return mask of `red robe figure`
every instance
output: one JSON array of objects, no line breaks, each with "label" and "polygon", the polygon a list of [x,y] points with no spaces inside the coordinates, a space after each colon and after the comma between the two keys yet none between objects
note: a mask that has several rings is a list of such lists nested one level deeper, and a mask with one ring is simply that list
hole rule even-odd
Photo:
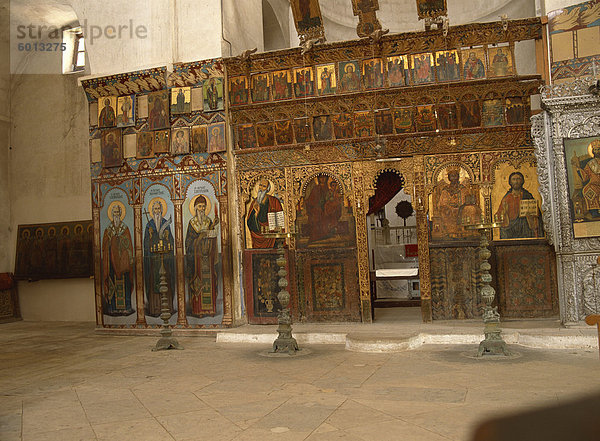
[{"label": "red robe figure", "polygon": [[217,249],[217,226],[219,222],[216,206],[214,221],[206,214],[207,202],[205,196],[199,194],[194,203],[195,216],[189,222],[185,241],[186,263],[189,288],[189,296],[187,313],[196,317],[213,316],[216,314],[217,281],[217,274],[215,269]]},{"label": "red robe figure", "polygon": [[123,215],[120,205],[114,205],[111,210],[112,222],[104,232],[102,243],[102,269],[103,291],[103,313],[110,316],[125,316],[133,313],[131,298],[133,287],[133,248],[131,236],[129,229],[122,221]]},{"label": "red robe figure", "polygon": [[333,184],[331,188],[328,184],[328,175],[317,175],[317,184],[312,189],[305,202],[307,211],[309,226],[309,243],[329,238],[338,233],[339,220],[342,213],[342,201],[341,194],[336,189],[337,183]]},{"label": "red robe figure", "polygon": [[514,172],[509,177],[510,188],[502,199],[496,214],[496,218],[501,225],[500,230],[500,239],[530,238],[543,237],[542,223],[540,217],[539,212],[535,215],[530,215],[520,216],[521,200],[534,200],[533,195],[523,187],[524,181],[523,175],[519,172]]},{"label": "red robe figure", "polygon": [[263,227],[268,230],[268,213],[275,213],[283,211],[281,203],[277,198],[269,194],[271,187],[270,181],[263,179],[259,182],[257,196],[251,203],[249,213],[247,217],[247,225],[250,231],[252,244],[252,248],[273,248],[277,240],[273,238],[265,238],[262,234]]}]

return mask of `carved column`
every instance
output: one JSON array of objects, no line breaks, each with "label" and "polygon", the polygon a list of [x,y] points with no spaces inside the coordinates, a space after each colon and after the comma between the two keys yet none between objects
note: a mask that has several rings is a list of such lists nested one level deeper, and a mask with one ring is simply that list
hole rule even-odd
[{"label": "carved column", "polygon": [[416,156],[414,164],[414,177],[415,199],[413,203],[416,209],[417,236],[419,263],[421,302],[421,308],[423,321],[428,322],[432,322],[431,282],[429,248],[429,235],[427,195],[425,189],[425,181],[424,156]]},{"label": "carved column", "polygon": [[233,272],[231,255],[230,230],[228,210],[228,200],[226,195],[218,197],[220,208],[221,237],[222,251],[222,259],[223,297],[223,301],[224,313],[222,323],[225,326],[230,326],[233,322],[232,294]]},{"label": "carved column", "polygon": [[142,225],[142,204],[137,204],[133,206],[134,210],[134,244],[135,250],[136,298],[136,306],[137,314],[136,325],[145,325],[146,323],[144,309],[144,289],[143,266],[143,241],[142,236],[143,232]]},{"label": "carved column", "polygon": [[356,164],[353,168],[354,177],[353,182],[355,226],[356,232],[357,254],[357,259],[362,321],[366,323],[372,323],[371,302],[369,272],[369,262],[367,236],[366,214],[368,205],[368,199],[363,188],[365,183],[363,173],[362,164]]},{"label": "carved column", "polygon": [[100,222],[100,208],[94,207],[92,212],[94,229],[94,271],[95,279],[94,277],[95,294],[96,316],[96,322],[98,326],[103,326],[102,299],[102,294],[101,253]]},{"label": "carved column", "polygon": [[183,239],[182,235],[183,229],[182,208],[183,200],[179,199],[174,201],[173,199],[175,215],[175,224],[174,228],[175,238],[176,279],[176,287],[175,291],[177,296],[178,313],[177,326],[187,326],[187,321],[185,311],[185,287],[184,254]]}]

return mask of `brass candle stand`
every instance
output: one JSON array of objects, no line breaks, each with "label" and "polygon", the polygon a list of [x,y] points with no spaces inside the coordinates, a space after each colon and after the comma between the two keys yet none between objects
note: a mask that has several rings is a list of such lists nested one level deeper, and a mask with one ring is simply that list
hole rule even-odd
[{"label": "brass candle stand", "polygon": [[492,256],[489,247],[488,232],[500,227],[502,223],[494,222],[487,222],[482,218],[479,223],[471,223],[468,218],[464,225],[464,229],[479,231],[481,236],[479,256],[481,260],[480,268],[481,272],[481,280],[483,285],[480,291],[483,300],[485,304],[483,313],[484,331],[485,338],[480,343],[477,356],[480,357],[486,355],[501,355],[510,356],[511,354],[501,336],[500,317],[496,306],[492,307],[495,294],[495,289],[489,285],[492,280],[490,272],[491,266],[487,260]]},{"label": "brass candle stand", "polygon": [[278,252],[278,257],[276,261],[279,268],[278,274],[279,278],[278,285],[280,290],[277,295],[281,308],[278,314],[278,336],[273,345],[273,353],[286,353],[289,355],[294,355],[300,350],[296,340],[292,335],[292,320],[289,305],[290,295],[287,289],[288,285],[286,265],[285,251],[284,247],[285,239],[290,239],[296,232],[286,232],[282,229],[260,232],[264,237],[275,239]]},{"label": "brass candle stand", "polygon": [[151,248],[151,252],[160,254],[161,258],[161,266],[159,270],[159,290],[161,297],[161,313],[160,318],[164,321],[160,332],[161,336],[152,350],[156,351],[172,349],[184,349],[173,336],[172,338],[172,331],[169,322],[171,315],[167,294],[168,292],[168,285],[165,266],[164,265],[164,255],[172,251],[170,243],[166,242],[161,239]]}]

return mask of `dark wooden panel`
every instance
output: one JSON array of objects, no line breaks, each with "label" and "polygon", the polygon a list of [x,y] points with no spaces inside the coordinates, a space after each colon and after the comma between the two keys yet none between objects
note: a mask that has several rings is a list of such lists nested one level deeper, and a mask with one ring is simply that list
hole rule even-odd
[{"label": "dark wooden panel", "polygon": [[12,273],[0,273],[0,322],[11,321],[21,319],[18,299],[17,286],[14,280],[14,277]]},{"label": "dark wooden panel", "polygon": [[358,271],[356,259],[356,249],[333,249],[305,252],[298,252],[298,274],[302,273],[303,277],[299,281],[299,310],[301,314],[301,318],[307,321],[361,321],[358,282]]},{"label": "dark wooden panel", "polygon": [[[277,315],[281,308],[277,295],[280,290],[278,284],[279,278],[278,274],[279,268],[276,262],[279,255],[276,249],[256,249],[244,251],[244,290],[249,324],[277,324]],[[288,273],[288,290],[290,294],[290,305],[293,317],[297,315],[295,306],[297,302],[293,271],[290,273],[290,257],[293,263],[293,256],[286,248],[285,252],[286,266]],[[292,263],[291,268],[295,267]]]},{"label": "dark wooden panel", "polygon": [[83,221],[28,225],[19,225],[18,230],[15,276],[16,280],[30,280],[91,277],[93,273],[93,225],[91,220]]},{"label": "dark wooden panel", "polygon": [[499,309],[502,317],[525,318],[548,317],[558,315],[558,302],[555,257],[552,248],[546,244],[536,245],[495,246],[495,252],[497,263]]},{"label": "dark wooden panel", "polygon": [[448,319],[469,319],[481,316],[481,308],[483,304],[479,294],[480,280],[478,248],[474,247],[456,247],[452,248],[430,248],[432,303],[433,319],[441,320]]}]

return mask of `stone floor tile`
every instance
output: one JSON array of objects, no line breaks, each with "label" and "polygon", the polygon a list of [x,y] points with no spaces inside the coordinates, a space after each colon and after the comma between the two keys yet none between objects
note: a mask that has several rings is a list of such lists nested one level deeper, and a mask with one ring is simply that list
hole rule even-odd
[{"label": "stone floor tile", "polygon": [[444,412],[426,412],[415,415],[408,415],[402,418],[408,422],[443,437],[458,440],[469,440],[477,424],[486,419],[506,412],[506,408],[480,403],[477,405],[464,405],[445,410]]},{"label": "stone floor tile", "polygon": [[223,441],[233,439],[235,435],[242,431],[236,425],[215,411],[210,409],[195,411],[165,416],[156,417],[157,421],[178,441],[189,440],[200,440]]},{"label": "stone floor tile", "polygon": [[304,441],[310,434],[310,432],[300,431],[301,432],[289,430],[287,426],[281,425],[283,426],[276,426],[272,429],[256,428],[252,427],[236,435],[231,441]]},{"label": "stone floor tile", "polygon": [[333,441],[337,440],[350,441],[363,441],[363,438],[357,436],[349,433],[348,431],[336,429],[337,430],[326,432],[313,432],[305,441]]},{"label": "stone floor tile", "polygon": [[[0,407],[0,440],[2,440],[2,433],[9,432],[16,432],[21,433],[22,421],[22,408],[9,408],[5,409]],[[21,404],[19,401],[19,405]]]},{"label": "stone floor tile", "polygon": [[391,416],[363,405],[362,405],[352,400],[348,400],[336,409],[326,421],[326,423],[340,430],[368,424],[375,424],[392,420],[395,419]]},{"label": "stone floor tile", "polygon": [[[600,365],[597,351],[577,350],[547,350],[518,347],[520,358],[498,360],[469,358],[478,345],[429,345],[402,353],[370,354],[346,351],[342,346],[306,345],[312,354],[295,358],[270,358],[260,355],[268,346],[217,344],[210,338],[184,337],[184,351],[151,352],[155,337],[96,335],[92,324],[32,323],[20,322],[2,325],[3,336],[16,349],[0,362],[0,440],[21,440],[20,425],[24,439],[87,439],[90,427],[100,440],[266,440],[420,440],[466,440],[480,421],[487,417],[509,413],[534,405],[563,402],[594,392]],[[317,326],[335,328],[326,324],[302,324],[306,329]]]},{"label": "stone floor tile", "polygon": [[21,431],[17,431],[0,431],[0,440],[5,441],[22,441]]},{"label": "stone floor tile", "polygon": [[89,426],[83,407],[78,403],[61,406],[52,405],[44,406],[37,405],[31,409],[25,405],[23,409],[23,420],[22,427],[23,437],[38,433],[68,429],[74,429]]},{"label": "stone floor tile", "polygon": [[170,435],[166,429],[153,418],[146,418],[115,423],[96,424],[92,425],[94,431],[97,437],[98,441],[113,441],[117,440],[138,441],[173,441],[174,438]]},{"label": "stone floor tile", "polygon": [[206,409],[208,406],[191,392],[173,392],[168,389],[156,389],[152,391],[146,390],[135,390],[135,395],[147,410],[154,416],[161,416]]},{"label": "stone floor tile", "polygon": [[448,441],[448,439],[454,439],[457,441],[465,441],[462,439],[445,437],[421,427],[399,420],[394,420],[372,425],[365,425],[344,430],[364,441],[396,441],[400,440],[421,441]]},{"label": "stone floor tile", "polygon": [[85,404],[84,408],[88,419],[91,424],[110,423],[114,423],[151,417],[151,415],[145,407],[135,398],[110,401],[103,401],[90,404]]},{"label": "stone floor tile", "polygon": [[258,421],[252,428],[271,430],[277,427],[283,426],[287,427],[294,432],[305,432],[310,433],[322,424],[332,414],[336,407],[329,405],[318,404],[317,401],[308,401],[300,402],[295,397],[291,399]]},{"label": "stone floor tile", "polygon": [[105,401],[127,400],[136,399],[130,389],[123,387],[117,387],[106,385],[101,386],[93,385],[82,385],[75,388],[76,395],[81,403],[85,406]]},{"label": "stone floor tile", "polygon": [[264,395],[262,398],[258,397],[251,401],[244,401],[239,403],[221,404],[215,405],[214,409],[229,420],[236,424],[240,428],[245,429],[253,425],[258,421],[278,408],[285,402],[285,400],[271,397]]},{"label": "stone floor tile", "polygon": [[84,427],[65,429],[53,431],[37,433],[23,436],[23,441],[96,441],[97,439],[95,434],[90,425]]},{"label": "stone floor tile", "polygon": [[428,402],[418,402],[396,401],[377,399],[365,395],[360,398],[356,397],[352,399],[360,404],[396,418],[402,418],[411,415],[419,415],[419,414],[433,411],[438,412],[444,412],[455,407],[464,405],[464,403],[450,403]]}]

